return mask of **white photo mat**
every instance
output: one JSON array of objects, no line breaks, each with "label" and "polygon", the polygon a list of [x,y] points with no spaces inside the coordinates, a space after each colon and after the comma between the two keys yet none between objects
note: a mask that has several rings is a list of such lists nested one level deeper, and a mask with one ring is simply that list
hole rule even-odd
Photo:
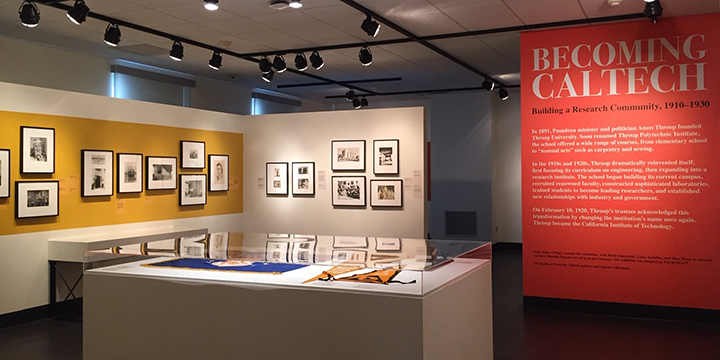
[{"label": "white photo mat", "polygon": [[207,243],[206,239],[207,235],[195,235],[197,236],[183,237],[180,238],[180,257],[199,258],[206,258],[206,251]]},{"label": "white photo mat", "polygon": [[333,236],[333,248],[368,248],[368,241],[367,237],[342,236]]},{"label": "white photo mat", "polygon": [[366,178],[363,176],[358,176],[354,177],[350,176],[344,177],[338,177],[332,176],[332,206],[351,206],[366,207]]},{"label": "white photo mat", "polygon": [[209,257],[213,259],[222,259],[224,260],[228,258],[229,240],[229,233],[226,232],[222,233],[213,233],[209,234],[208,241],[209,253]]},{"label": "white photo mat", "polygon": [[367,259],[367,252],[362,250],[332,250],[332,256],[331,261],[333,264],[348,263],[366,263]]},{"label": "white photo mat", "polygon": [[141,193],[143,190],[143,154],[123,153],[117,153],[117,193]]},{"label": "white photo mat", "polygon": [[55,172],[55,129],[49,128],[42,128],[21,126],[21,173],[28,174],[51,174]]},{"label": "white photo mat", "polygon": [[352,170],[359,171],[365,171],[365,140],[334,140],[332,143],[332,164],[331,169],[334,171]]},{"label": "white photo mat", "polygon": [[10,168],[11,170],[10,161],[10,149],[0,149],[0,198],[8,198],[10,195],[10,185],[11,181],[10,176]]},{"label": "white photo mat", "polygon": [[266,195],[288,195],[288,162],[268,162],[266,165]]},{"label": "white photo mat", "polygon": [[401,251],[401,238],[393,238],[375,237],[376,246],[375,247],[376,251]]},{"label": "white photo mat", "polygon": [[177,189],[177,157],[162,157],[146,156],[146,163],[147,183],[146,190]]},{"label": "white photo mat", "polygon": [[59,181],[18,181],[16,184],[16,218],[21,219],[25,218],[59,216]]},{"label": "white photo mat", "polygon": [[184,141],[180,141],[181,153],[181,168],[186,169],[205,169],[205,142],[197,141]]},{"label": "white photo mat", "polygon": [[180,176],[180,182],[181,190],[179,194],[180,198],[180,206],[203,205],[207,204],[207,195],[206,191],[207,187],[207,176],[203,174],[192,175],[184,174]]},{"label": "white photo mat", "polygon": [[229,155],[222,155],[210,154],[208,158],[209,173],[210,177],[209,182],[209,192],[222,191],[228,191],[229,187]]},{"label": "white photo mat", "polygon": [[82,150],[81,153],[81,179],[82,196],[86,197],[99,196],[110,196],[114,194],[114,152],[107,150]]},{"label": "white photo mat", "polygon": [[315,162],[292,162],[292,195],[315,195]]},{"label": "white photo mat", "polygon": [[292,243],[291,260],[292,263],[302,263],[306,264],[315,262],[315,250],[317,242],[316,240],[309,240],[307,241],[297,241]]},{"label": "white photo mat", "polygon": [[391,180],[382,180],[374,179],[370,181],[370,203],[372,207],[403,207],[403,180],[399,179]]},{"label": "white photo mat", "polygon": [[399,174],[399,139],[393,139],[391,140],[374,140],[374,151],[373,170],[375,174]]},{"label": "white photo mat", "polygon": [[266,244],[266,262],[288,262],[288,256],[289,242],[267,241]]}]

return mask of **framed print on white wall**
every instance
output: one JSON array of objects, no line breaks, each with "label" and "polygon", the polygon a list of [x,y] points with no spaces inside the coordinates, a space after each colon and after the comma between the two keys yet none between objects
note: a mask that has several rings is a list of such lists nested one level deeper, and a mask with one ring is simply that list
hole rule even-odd
[{"label": "framed print on white wall", "polygon": [[51,128],[42,128],[21,126],[21,153],[20,157],[21,161],[21,173],[26,174],[51,174],[55,172],[55,129]]},{"label": "framed print on white wall", "polygon": [[336,140],[332,142],[332,163],[331,170],[336,171],[350,170],[359,171],[365,171],[365,140]]},{"label": "framed print on white wall", "polygon": [[180,141],[181,153],[181,168],[186,169],[205,169],[205,142],[195,141]]},{"label": "framed print on white wall", "polygon": [[372,207],[403,207],[403,182],[401,179],[393,180],[380,180],[374,179],[370,181],[370,203]]},{"label": "framed print on white wall", "polygon": [[146,188],[148,190],[177,189],[177,157],[158,157],[148,156],[146,159],[146,171],[147,175]]},{"label": "framed print on white wall", "polygon": [[218,155],[212,154],[208,156],[209,171],[210,175],[209,190],[210,192],[223,191],[228,191],[229,187],[229,155]]},{"label": "framed print on white wall", "polygon": [[366,206],[366,178],[363,176],[349,177],[333,177],[332,178],[332,206],[357,206],[362,207]]},{"label": "framed print on white wall", "polygon": [[315,174],[314,170],[315,162],[292,162],[292,195],[315,195],[314,173]]},{"label": "framed print on white wall", "polygon": [[288,195],[288,162],[268,162],[266,165],[266,195]]},{"label": "framed print on white wall", "polygon": [[8,198],[10,195],[10,149],[0,149],[0,198]]},{"label": "framed print on white wall", "polygon": [[117,193],[141,193],[143,190],[142,182],[143,176],[142,154],[124,153],[117,153]]},{"label": "framed print on white wall", "polygon": [[207,202],[206,190],[207,186],[206,182],[208,177],[204,174],[191,174],[193,175],[183,174],[180,178],[181,189],[180,194],[180,206],[201,205],[205,205]]},{"label": "framed print on white wall", "polygon": [[59,181],[18,181],[16,184],[16,219],[57,216],[59,215]]},{"label": "framed print on white wall", "polygon": [[373,170],[375,174],[399,174],[399,140],[394,139],[392,140],[374,140],[374,161]]},{"label": "framed print on white wall", "polygon": [[114,179],[114,152],[106,150],[81,150],[81,189],[82,196],[86,197],[101,196],[110,196],[114,194],[114,187],[113,183]]}]

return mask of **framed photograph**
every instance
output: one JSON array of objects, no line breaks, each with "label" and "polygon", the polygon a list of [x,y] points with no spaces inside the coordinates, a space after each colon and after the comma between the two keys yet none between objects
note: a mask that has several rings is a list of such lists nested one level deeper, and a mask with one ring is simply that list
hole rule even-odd
[{"label": "framed photograph", "polygon": [[315,195],[315,186],[314,181],[315,179],[314,162],[292,162],[292,195]]},{"label": "framed photograph", "polygon": [[365,171],[365,140],[344,140],[340,141],[332,141],[332,171],[346,170]]},{"label": "framed photograph", "polygon": [[203,205],[207,204],[207,196],[206,192],[207,186],[207,176],[204,174],[191,174],[193,175],[183,174],[180,178],[181,189],[180,194],[180,206]]},{"label": "framed photograph", "polygon": [[209,192],[228,191],[229,187],[229,155],[208,155],[209,171],[210,178],[209,187]]},{"label": "framed photograph", "polygon": [[315,235],[297,234],[293,234],[292,237],[296,239],[304,239],[313,240],[317,239],[317,236]]},{"label": "framed photograph", "polygon": [[146,189],[150,190],[173,189],[177,188],[177,157],[156,157],[146,156],[146,170],[147,174]]},{"label": "framed photograph", "polygon": [[206,235],[199,235],[187,237],[182,237],[179,239],[180,245],[179,244],[180,254],[181,257],[196,258],[206,258],[207,233]]},{"label": "framed photograph", "polygon": [[399,174],[399,140],[394,139],[392,140],[374,140],[374,161],[373,170],[375,174]]},{"label": "framed photograph", "polygon": [[370,203],[372,207],[403,207],[403,180],[400,179],[396,180],[376,180],[374,179],[370,181],[370,191],[371,199]]},{"label": "framed photograph", "polygon": [[315,262],[315,256],[316,240],[310,240],[308,241],[292,242],[291,261],[293,263],[304,263],[306,264]]},{"label": "framed photograph", "polygon": [[225,232],[223,233],[213,233],[209,234],[208,242],[209,254],[209,258],[214,259],[228,259],[229,239],[229,233]]},{"label": "framed photograph", "polygon": [[142,154],[124,153],[117,153],[117,193],[140,193],[143,191],[142,182],[143,177]]},{"label": "framed photograph", "polygon": [[266,262],[288,262],[287,254],[289,247],[289,242],[267,241],[266,244]]},{"label": "framed photograph", "polygon": [[268,239],[288,239],[290,238],[290,234],[272,233],[268,233],[267,236]]},{"label": "framed photograph", "polygon": [[16,184],[16,219],[57,216],[59,215],[59,181],[18,181]]},{"label": "framed photograph", "polygon": [[0,149],[0,198],[8,198],[10,195],[10,157],[10,149]]},{"label": "framed photograph", "polygon": [[331,260],[333,264],[344,263],[365,263],[367,260],[367,252],[360,250],[333,250],[332,255],[332,260]]},{"label": "framed photograph", "polygon": [[266,165],[266,195],[288,195],[288,162],[268,162]]},{"label": "framed photograph", "polygon": [[180,141],[181,155],[181,168],[186,169],[205,169],[205,142],[193,141]]},{"label": "framed photograph", "polygon": [[333,248],[368,248],[368,242],[367,237],[361,237],[339,236],[334,236],[333,244]]},{"label": "framed photograph", "polygon": [[83,197],[104,196],[110,196],[114,194],[114,173],[114,152],[106,150],[81,150],[81,192]]},{"label": "framed photograph", "polygon": [[386,238],[378,237],[375,238],[376,242],[376,248],[375,246],[376,251],[401,251],[401,238]]},{"label": "framed photograph", "polygon": [[26,174],[51,174],[55,172],[55,129],[51,128],[47,128],[29,127],[21,126],[21,138],[20,142],[21,146],[21,173]]},{"label": "framed photograph", "polygon": [[364,176],[356,177],[338,177],[332,176],[332,206],[358,206],[362,207],[366,206],[366,179]]}]

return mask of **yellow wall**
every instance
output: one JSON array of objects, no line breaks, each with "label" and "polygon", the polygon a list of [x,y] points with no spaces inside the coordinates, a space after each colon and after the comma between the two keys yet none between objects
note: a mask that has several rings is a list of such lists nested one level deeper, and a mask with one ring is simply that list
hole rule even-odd
[{"label": "yellow wall", "polygon": [[[11,149],[11,196],[7,199],[0,199],[0,235],[5,235],[96,226],[239,213],[243,211],[242,175],[243,165],[243,134],[98,120],[70,117],[0,111],[0,148]],[[180,170],[180,140],[205,141],[207,154],[229,154],[229,166],[230,186],[228,192],[209,192],[205,206],[179,206],[179,190],[146,190],[138,194],[117,194],[116,187],[114,196],[98,197],[80,197],[81,149],[111,150],[117,153],[141,153],[145,156],[169,156],[178,157],[178,174],[208,174],[207,163],[204,170]],[[59,217],[25,219],[15,219],[15,183],[19,181],[60,180]],[[51,175],[20,174],[20,126],[30,126],[55,128],[55,173]]]}]

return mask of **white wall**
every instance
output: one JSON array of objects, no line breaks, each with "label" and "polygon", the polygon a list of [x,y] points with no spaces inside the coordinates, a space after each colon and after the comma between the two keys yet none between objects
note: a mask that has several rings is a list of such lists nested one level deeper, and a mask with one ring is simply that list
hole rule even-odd
[{"label": "white wall", "polygon": [[522,220],[521,161],[521,111],[520,90],[511,88],[509,100],[502,101],[495,96],[492,101],[492,156],[494,161],[492,175],[492,210],[493,228],[492,239],[493,243],[501,242],[522,243]]}]

